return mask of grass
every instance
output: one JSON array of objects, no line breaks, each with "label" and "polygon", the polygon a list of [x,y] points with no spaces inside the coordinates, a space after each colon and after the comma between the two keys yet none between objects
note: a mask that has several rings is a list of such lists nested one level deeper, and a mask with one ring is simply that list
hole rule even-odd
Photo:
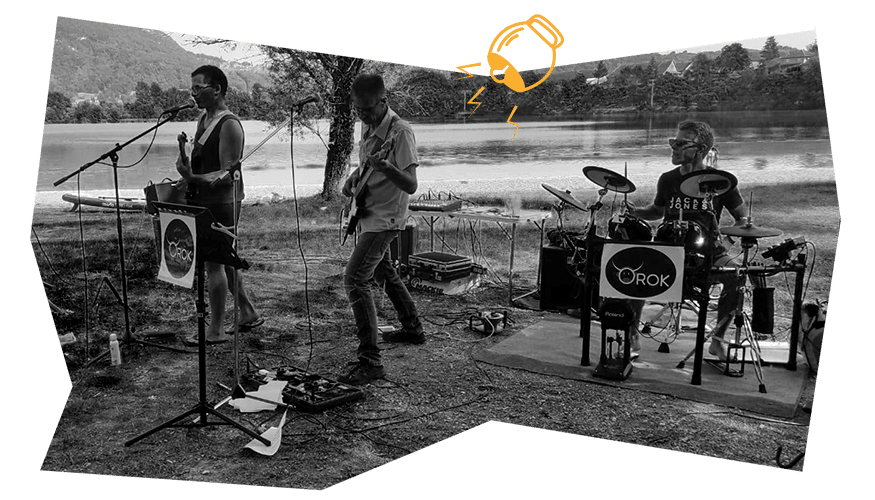
[{"label": "grass", "polygon": [[[279,454],[268,460],[241,448],[246,439],[231,428],[164,430],[132,447],[123,447],[122,442],[189,408],[197,396],[196,357],[150,348],[124,348],[125,364],[113,368],[105,358],[87,365],[105,349],[107,336],[124,329],[123,315],[103,277],[121,291],[113,212],[82,212],[87,279],[84,275],[78,214],[40,209],[34,215],[34,249],[49,300],[71,313],[54,316],[59,333],[74,332],[80,341],[63,348],[74,385],[42,468],[47,470],[316,489],[322,489],[485,422],[495,420],[774,467],[774,449],[781,443],[789,455],[805,450],[809,415],[801,411],[788,422],[765,421],[727,408],[481,364],[471,358],[476,351],[496,344],[546,316],[542,311],[511,309],[512,325],[502,334],[486,338],[467,329],[467,317],[481,310],[507,309],[508,249],[506,234],[494,225],[483,225],[476,231],[478,256],[491,270],[482,286],[456,297],[413,292],[430,340],[424,347],[387,346],[384,356],[389,378],[367,387],[365,399],[319,414],[290,413]],[[244,277],[254,301],[267,320],[263,327],[240,338],[241,368],[295,365],[332,379],[354,355],[353,319],[342,287],[342,275],[350,245],[339,247],[337,217],[340,204],[310,198],[299,200],[300,228],[291,202],[245,208],[241,220],[241,256],[253,264]],[[807,297],[828,299],[839,221],[835,185],[803,184],[791,186],[754,186],[754,215],[756,224],[783,229],[785,237],[803,235],[816,245],[817,255]],[[123,216],[131,323],[137,334],[155,329],[188,334],[195,330],[194,292],[158,281],[152,222],[147,216],[128,213]],[[513,283],[521,290],[535,287],[541,234],[532,224],[518,226]],[[215,402],[228,394],[214,383],[235,384],[230,346],[217,346],[208,350],[208,397]],[[471,228],[448,225],[444,238],[453,246],[459,232],[459,253],[469,254]],[[789,291],[777,276],[769,283],[776,288],[776,316],[789,317]],[[255,429],[275,425],[279,417],[271,413],[234,417]],[[523,199],[523,208],[548,210],[554,201],[545,196]],[[567,209],[567,228],[580,231],[587,215]],[[418,251],[430,249],[426,226],[419,225]],[[381,317],[393,321],[390,303],[377,301]],[[84,343],[86,282],[88,298],[88,350]],[[482,205],[502,205],[500,198],[471,200]],[[637,203],[646,203],[653,193],[635,193]],[[813,398],[813,380],[803,395],[803,404]]]}]

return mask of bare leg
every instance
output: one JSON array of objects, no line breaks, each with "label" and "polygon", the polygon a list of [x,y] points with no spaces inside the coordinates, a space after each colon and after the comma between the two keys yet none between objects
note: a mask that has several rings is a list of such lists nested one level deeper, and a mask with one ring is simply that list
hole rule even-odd
[{"label": "bare leg", "polygon": [[222,265],[212,262],[206,262],[205,267],[207,278],[208,292],[210,311],[210,323],[206,333],[206,339],[212,341],[227,340],[223,327],[225,308],[225,304],[228,293],[228,281]]},{"label": "bare leg", "polygon": [[254,307],[246,292],[243,282],[243,274],[241,270],[236,270],[236,288],[235,285],[235,269],[230,266],[225,266],[225,273],[227,282],[229,286],[229,290],[234,293],[236,289],[239,307],[239,324],[246,324],[259,318],[260,316]]}]

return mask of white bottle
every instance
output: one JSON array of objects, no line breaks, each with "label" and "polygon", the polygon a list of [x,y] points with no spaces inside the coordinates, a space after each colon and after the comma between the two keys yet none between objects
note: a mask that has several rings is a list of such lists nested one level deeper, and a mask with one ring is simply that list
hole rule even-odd
[{"label": "white bottle", "polygon": [[120,365],[122,361],[120,349],[116,334],[111,334],[109,338],[110,342],[111,365]]}]

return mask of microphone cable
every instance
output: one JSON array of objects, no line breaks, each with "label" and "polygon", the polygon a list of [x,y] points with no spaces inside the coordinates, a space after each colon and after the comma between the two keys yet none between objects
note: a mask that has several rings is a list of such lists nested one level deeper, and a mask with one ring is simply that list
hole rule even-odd
[{"label": "microphone cable", "polygon": [[294,137],[293,124],[294,110],[292,107],[288,121],[291,139],[290,146],[291,173],[293,193],[293,203],[295,208],[296,230],[296,236],[299,252],[301,256],[304,268],[304,288],[305,306],[307,318],[307,327],[309,339],[309,350],[305,372],[309,372],[309,370],[313,356],[314,347],[311,315],[310,311],[309,294],[309,273],[308,266],[301,239],[300,220],[296,183],[294,157]]}]

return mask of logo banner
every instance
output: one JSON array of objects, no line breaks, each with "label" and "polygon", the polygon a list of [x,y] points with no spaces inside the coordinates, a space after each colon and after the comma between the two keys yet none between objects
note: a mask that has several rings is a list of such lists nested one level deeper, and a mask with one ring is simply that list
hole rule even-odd
[{"label": "logo banner", "polygon": [[195,216],[170,212],[159,211],[161,234],[159,242],[161,246],[161,255],[158,278],[163,281],[188,288],[193,287],[195,271],[197,233]]},{"label": "logo banner", "polygon": [[684,246],[677,246],[644,244],[606,243],[602,255],[600,281],[600,295],[607,298],[634,299],[642,299],[661,302],[681,302],[683,289],[684,257]]}]

